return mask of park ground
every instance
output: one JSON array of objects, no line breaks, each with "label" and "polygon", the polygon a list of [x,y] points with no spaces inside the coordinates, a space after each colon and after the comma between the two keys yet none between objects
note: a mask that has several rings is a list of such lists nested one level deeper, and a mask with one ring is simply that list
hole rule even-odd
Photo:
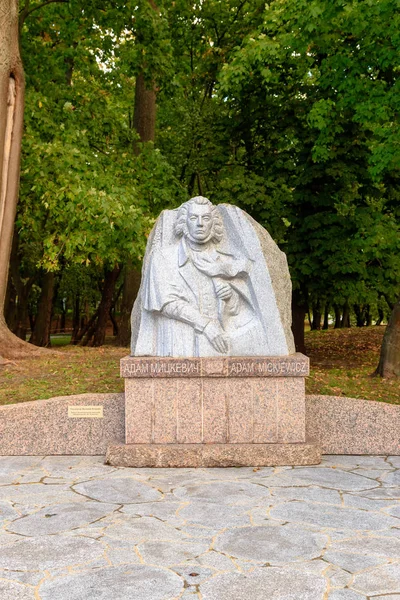
[{"label": "park ground", "polygon": [[[111,339],[109,344],[99,348],[93,348],[59,345],[66,342],[66,338],[54,338],[54,352],[45,357],[11,362],[0,368],[0,405],[43,399],[59,396],[92,392],[103,393],[123,391],[123,381],[119,376],[119,359],[128,354],[128,349],[114,346]],[[311,373],[306,382],[307,394],[320,394],[359,398],[400,404],[400,386],[397,380],[384,380],[378,377],[370,377],[378,364],[380,348],[385,327],[372,327],[306,332],[306,345],[311,364]]]}]

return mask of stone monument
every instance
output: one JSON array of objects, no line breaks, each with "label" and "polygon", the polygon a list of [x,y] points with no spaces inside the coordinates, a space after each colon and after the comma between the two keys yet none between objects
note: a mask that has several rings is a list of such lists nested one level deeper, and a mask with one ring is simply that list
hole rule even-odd
[{"label": "stone monument", "polygon": [[320,460],[320,449],[305,438],[305,380],[309,367],[307,357],[295,353],[291,326],[291,282],[285,254],[281,252],[266,230],[238,207],[225,204],[216,206],[202,196],[193,198],[175,210],[162,212],[149,237],[143,264],[141,287],[132,312],[132,333],[131,356],[121,360],[121,373],[125,380],[125,407],[126,445],[111,445],[106,460],[113,465],[136,466],[215,466],[299,464],[317,464]]}]

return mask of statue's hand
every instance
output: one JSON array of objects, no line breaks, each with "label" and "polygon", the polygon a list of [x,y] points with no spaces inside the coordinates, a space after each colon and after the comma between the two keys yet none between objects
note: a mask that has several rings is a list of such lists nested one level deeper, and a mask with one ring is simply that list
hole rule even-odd
[{"label": "statue's hand", "polygon": [[228,337],[224,333],[224,332],[218,320],[211,320],[206,326],[203,331],[207,338],[215,349],[219,352],[223,354],[227,353],[229,348],[228,341]]},{"label": "statue's hand", "polygon": [[232,297],[233,291],[231,287],[228,283],[224,282],[219,282],[215,284],[215,289],[217,297],[223,300],[228,300]]}]

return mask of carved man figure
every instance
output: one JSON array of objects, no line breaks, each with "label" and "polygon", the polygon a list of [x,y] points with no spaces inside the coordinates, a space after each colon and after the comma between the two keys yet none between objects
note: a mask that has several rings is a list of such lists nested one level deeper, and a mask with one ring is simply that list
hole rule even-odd
[{"label": "carved man figure", "polygon": [[182,205],[178,211],[174,227],[175,243],[165,245],[154,243],[143,277],[141,291],[142,311],[148,314],[141,327],[147,326],[152,339],[147,339],[147,346],[140,341],[146,337],[139,333],[135,349],[135,355],[151,354],[161,356],[267,355],[269,350],[265,328],[258,317],[257,302],[251,285],[250,274],[253,261],[223,244],[224,230],[222,219],[217,207],[204,197],[195,197]]}]

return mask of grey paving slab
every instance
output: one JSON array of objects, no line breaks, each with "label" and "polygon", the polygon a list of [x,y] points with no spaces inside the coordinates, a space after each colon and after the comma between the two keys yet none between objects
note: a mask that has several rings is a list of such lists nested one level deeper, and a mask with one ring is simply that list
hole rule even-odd
[{"label": "grey paving slab", "polygon": [[268,597],[277,600],[321,600],[327,588],[326,578],[309,573],[300,573],[294,570],[271,568],[259,568],[247,574],[225,574],[217,576],[201,585],[202,600],[264,600]]},{"label": "grey paving slab", "polygon": [[102,457],[59,457],[0,457],[0,600],[157,600],[317,600],[396,600],[400,595],[400,460],[396,457],[324,457],[322,465],[314,467],[199,469],[124,469],[104,466]]},{"label": "grey paving slab", "polygon": [[366,600],[366,596],[355,592],[349,589],[344,589],[342,590],[333,590],[333,591],[329,593],[328,600]]},{"label": "grey paving slab", "polygon": [[271,495],[269,491],[265,486],[241,481],[239,482],[217,482],[204,484],[189,484],[184,487],[180,487],[174,490],[174,495],[178,498],[186,500],[197,500],[235,505],[256,505],[270,499]]},{"label": "grey paving slab", "polygon": [[355,590],[370,596],[378,594],[391,594],[396,593],[400,594],[400,564],[392,564],[379,567],[372,570],[355,576],[351,587]]},{"label": "grey paving slab", "polygon": [[89,573],[72,575],[44,583],[39,590],[41,600],[111,600],[146,600],[150,597],[154,600],[168,600],[178,597],[183,590],[183,580],[175,573],[163,569],[141,565],[133,565],[129,567],[113,567]]},{"label": "grey paving slab", "polygon": [[387,562],[387,559],[381,558],[375,556],[354,554],[337,551],[327,551],[324,555],[324,560],[334,565],[337,565],[351,573],[355,573]]},{"label": "grey paving slab", "polygon": [[152,565],[171,566],[181,564],[190,561],[194,561],[197,557],[205,552],[209,549],[209,545],[205,542],[189,540],[185,542],[175,543],[155,541],[143,543],[138,545],[138,551],[144,563]]},{"label": "grey paving slab", "polygon": [[35,594],[34,589],[28,587],[24,585],[17,582],[0,580],[0,600],[35,600]]},{"label": "grey paving slab", "polygon": [[188,523],[193,524],[197,524],[218,529],[224,529],[228,527],[250,525],[250,516],[245,511],[247,507],[235,506],[229,506],[208,502],[194,502],[180,509],[178,515]]},{"label": "grey paving slab", "polygon": [[320,556],[323,549],[327,545],[328,538],[321,534],[314,533],[293,525],[286,525],[281,527],[264,527],[260,526],[237,528],[224,533],[217,537],[215,544],[216,549],[234,557],[260,561],[270,564],[282,564],[304,559],[311,559]]},{"label": "grey paving slab", "polygon": [[162,494],[157,490],[150,486],[131,478],[125,478],[121,477],[119,478],[94,480],[78,484],[73,487],[76,492],[92,499],[102,502],[109,502],[121,504],[125,504],[154,501],[162,499]]},{"label": "grey paving slab", "polygon": [[343,491],[362,491],[377,487],[377,482],[357,474],[347,472],[338,468],[322,467],[305,467],[301,469],[294,469],[293,472],[296,479],[311,484],[319,484],[324,487],[331,488]]},{"label": "grey paving slab", "polygon": [[400,525],[400,521],[387,515],[370,513],[351,508],[346,508],[313,504],[312,505],[301,501],[294,501],[270,510],[270,516],[281,520],[301,523],[305,523],[318,526],[322,528],[330,528],[334,529],[343,528],[355,530],[364,530],[373,531],[386,529]]},{"label": "grey paving slab", "polygon": [[17,519],[6,527],[8,531],[26,536],[40,536],[64,532],[99,520],[103,518],[117,509],[119,505],[111,504],[107,504],[88,501],[78,503],[60,504],[44,508],[33,514]]},{"label": "grey paving slab", "polygon": [[365,537],[342,540],[332,543],[330,547],[333,551],[348,552],[364,556],[378,557],[385,558],[389,560],[394,559],[400,559],[400,539],[393,537]]},{"label": "grey paving slab", "polygon": [[104,546],[99,542],[88,538],[43,536],[36,538],[22,538],[21,540],[0,548],[0,568],[13,570],[30,571],[35,571],[65,567],[94,560],[102,556],[104,552]]}]

